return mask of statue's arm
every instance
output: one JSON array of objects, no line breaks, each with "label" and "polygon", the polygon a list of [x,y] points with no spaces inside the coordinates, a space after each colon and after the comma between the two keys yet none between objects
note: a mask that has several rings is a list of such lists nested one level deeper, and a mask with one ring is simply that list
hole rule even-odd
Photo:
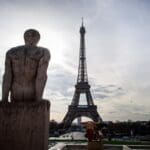
[{"label": "statue's arm", "polygon": [[43,57],[41,58],[39,63],[37,72],[36,81],[35,85],[36,97],[35,97],[37,101],[41,100],[42,98],[43,93],[47,78],[47,70],[50,58],[50,53],[47,49],[46,51],[45,49]]},{"label": "statue's arm", "polygon": [[2,91],[2,101],[8,102],[9,90],[10,92],[12,81],[12,69],[11,60],[8,54],[8,52],[7,52],[5,60],[5,71],[3,76]]}]

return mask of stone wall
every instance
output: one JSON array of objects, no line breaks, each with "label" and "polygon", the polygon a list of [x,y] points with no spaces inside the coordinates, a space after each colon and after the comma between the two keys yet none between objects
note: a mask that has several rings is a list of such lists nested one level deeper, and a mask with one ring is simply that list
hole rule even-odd
[{"label": "stone wall", "polygon": [[49,126],[49,110],[50,104],[47,100],[43,100],[39,102],[25,103],[0,103],[0,149],[3,150],[48,150],[48,138],[49,130],[48,132]]}]

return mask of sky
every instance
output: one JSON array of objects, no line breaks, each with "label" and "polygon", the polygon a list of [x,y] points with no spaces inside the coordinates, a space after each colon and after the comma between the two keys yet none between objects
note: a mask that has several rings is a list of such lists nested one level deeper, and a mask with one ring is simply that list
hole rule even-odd
[{"label": "sky", "polygon": [[[6,51],[13,47],[24,44],[23,35],[25,30],[31,28],[37,29],[41,35],[41,39],[38,45],[48,48],[51,53],[51,59],[47,73],[48,74],[48,78],[43,97],[51,101],[50,118],[60,122],[67,112],[68,107],[71,103],[77,79],[79,56],[79,50],[80,38],[79,29],[81,25],[81,18],[84,17],[84,24],[86,29],[86,33],[85,37],[86,41],[86,46],[87,66],[89,82],[94,102],[97,106],[100,115],[104,121],[121,121],[132,120],[136,121],[141,120],[150,120],[150,44],[150,0],[65,0],[0,0],[0,73],[0,85],[2,82],[2,76],[4,72],[4,64]],[[85,100],[82,96],[79,104],[85,104]]]}]

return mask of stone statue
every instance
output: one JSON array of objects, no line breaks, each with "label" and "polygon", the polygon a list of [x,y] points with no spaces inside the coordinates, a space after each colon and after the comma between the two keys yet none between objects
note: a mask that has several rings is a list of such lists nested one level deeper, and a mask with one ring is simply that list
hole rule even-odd
[{"label": "stone statue", "polygon": [[50,53],[48,49],[42,47],[38,47],[37,44],[40,40],[40,36],[39,32],[33,29],[28,29],[24,34],[25,45],[12,48],[6,53],[5,68],[5,72],[3,77],[2,92],[2,101],[8,102],[9,93],[10,91],[10,98],[11,102],[21,102],[40,101],[42,98],[43,92],[47,78],[47,70],[50,58]]}]

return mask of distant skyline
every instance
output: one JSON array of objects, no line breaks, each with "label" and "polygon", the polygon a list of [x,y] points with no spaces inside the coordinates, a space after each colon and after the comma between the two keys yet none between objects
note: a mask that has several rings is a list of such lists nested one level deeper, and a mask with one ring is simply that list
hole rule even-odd
[{"label": "distant skyline", "polygon": [[104,121],[111,120],[115,121],[116,120],[150,120],[150,41],[150,0],[75,0],[25,0],[6,0],[4,1],[0,1],[0,34],[1,32],[0,41],[0,85],[2,82],[2,77],[4,70],[4,60],[6,51],[12,47],[24,44],[23,37],[24,32],[26,29],[33,28],[37,29],[41,35],[41,39],[38,45],[48,48],[50,51],[52,56],[48,70],[48,79],[44,94],[44,98],[51,100],[51,110],[50,119],[54,119],[61,122],[67,111],[68,107],[71,103],[77,78],[80,37],[79,30],[81,23],[81,18],[84,17],[84,23],[86,30],[85,40],[86,44],[87,66],[88,76],[94,102],[98,107],[98,111]]}]

